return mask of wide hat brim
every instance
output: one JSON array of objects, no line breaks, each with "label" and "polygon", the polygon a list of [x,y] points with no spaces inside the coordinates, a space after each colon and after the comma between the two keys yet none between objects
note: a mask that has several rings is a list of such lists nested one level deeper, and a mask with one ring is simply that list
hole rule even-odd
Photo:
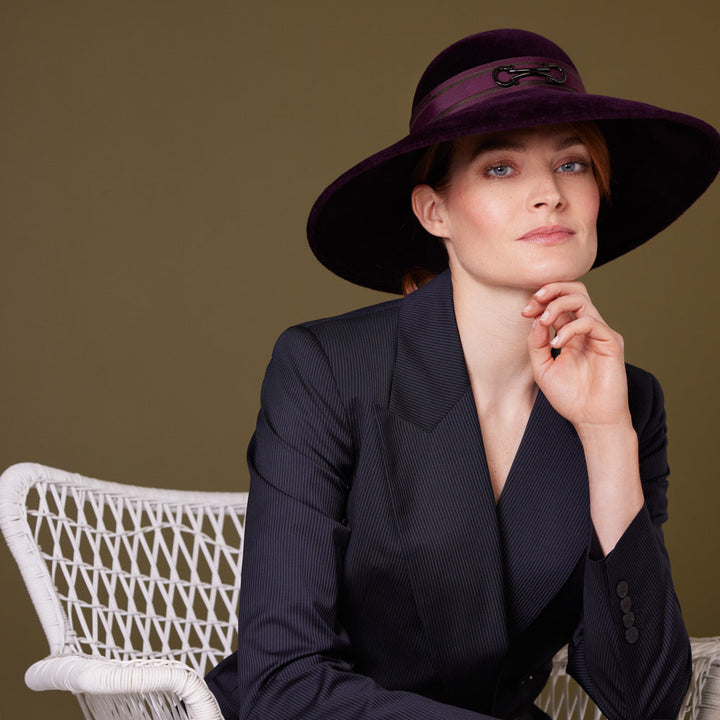
[{"label": "wide hat brim", "polygon": [[720,137],[713,127],[696,118],[639,102],[598,95],[565,92],[551,87],[532,85],[468,108],[408,136],[354,166],[329,186],[314,204],[306,228],[311,249],[322,264],[339,276],[368,288],[399,294],[403,275],[414,266],[437,273],[447,267],[447,257],[438,239],[425,232],[413,216],[410,199],[413,171],[426,147],[465,136],[560,123],[595,121],[606,137],[611,159],[611,200],[602,204],[598,219],[598,253],[594,266],[602,265],[647,241],[677,219],[708,188],[720,169]]}]

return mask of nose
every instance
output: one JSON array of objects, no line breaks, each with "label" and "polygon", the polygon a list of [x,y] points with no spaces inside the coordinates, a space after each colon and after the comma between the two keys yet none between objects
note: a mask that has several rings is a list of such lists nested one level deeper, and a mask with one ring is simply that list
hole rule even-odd
[{"label": "nose", "polygon": [[549,171],[543,173],[538,177],[531,190],[529,200],[531,207],[538,210],[545,208],[556,210],[565,207],[566,201],[559,182],[556,173]]}]

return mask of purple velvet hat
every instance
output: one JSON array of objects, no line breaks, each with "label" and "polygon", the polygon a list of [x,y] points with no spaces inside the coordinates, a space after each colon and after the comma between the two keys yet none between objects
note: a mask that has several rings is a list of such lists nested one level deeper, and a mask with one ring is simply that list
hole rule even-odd
[{"label": "purple velvet hat", "polygon": [[574,64],[558,46],[538,34],[506,28],[477,34],[456,42],[437,56],[423,74],[414,96],[409,135],[351,168],[328,187],[313,205],[307,228],[310,245],[317,258],[334,273],[357,284],[388,292],[401,292],[401,277],[413,267],[438,272],[447,267],[447,257],[439,240],[422,229],[412,213],[410,198],[413,172],[426,147],[464,136],[556,123],[597,121],[607,141],[611,159],[611,199],[600,208],[598,223],[599,248],[595,266],[601,265],[642,244],[678,218],[708,187],[720,169],[720,137],[713,127],[698,119],[642,103],[586,93]]}]

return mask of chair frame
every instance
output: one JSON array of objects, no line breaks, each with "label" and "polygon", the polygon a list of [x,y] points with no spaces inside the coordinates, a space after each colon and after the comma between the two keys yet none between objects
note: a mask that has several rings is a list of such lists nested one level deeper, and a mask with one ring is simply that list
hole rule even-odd
[{"label": "chair frame", "polygon": [[[66,690],[76,695],[86,720],[157,720],[170,719],[223,720],[218,705],[202,678],[207,671],[236,647],[236,611],[239,592],[247,493],[195,492],[139,487],[98,480],[37,464],[23,463],[8,468],[0,477],[0,529],[17,563],[49,644],[49,655],[29,667],[24,679],[31,690]],[[691,639],[694,659],[693,679],[678,720],[720,720],[720,638]],[[603,716],[582,689],[566,674],[567,649],[557,654],[551,677],[537,703],[556,720],[600,720]]]},{"label": "chair frame", "polygon": [[[49,656],[33,664],[24,675],[27,686],[34,690],[60,689],[76,694],[86,719],[193,718],[223,720],[216,701],[201,677],[216,662],[232,652],[236,643],[236,617],[247,493],[193,492],[138,487],[93,479],[36,464],[24,463],[9,467],[0,478],[0,528],[15,559],[49,643]],[[182,618],[183,601],[199,604],[204,618],[195,617],[191,606]],[[132,552],[143,552],[145,565],[141,568]],[[167,619],[155,607],[164,603]],[[113,587],[122,602],[107,593]],[[214,564],[223,566],[222,578]],[[72,583],[84,586],[79,593]],[[184,578],[177,565],[184,565]],[[203,564],[202,576],[195,571]]]}]

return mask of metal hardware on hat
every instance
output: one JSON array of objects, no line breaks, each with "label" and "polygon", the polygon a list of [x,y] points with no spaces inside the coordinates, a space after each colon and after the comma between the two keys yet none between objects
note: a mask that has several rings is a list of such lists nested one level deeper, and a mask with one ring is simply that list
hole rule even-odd
[{"label": "metal hardware on hat", "polygon": [[498,65],[498,61],[471,68],[447,80],[425,96],[413,109],[410,126],[411,132],[418,132],[446,117],[461,111],[472,105],[478,105],[494,95],[525,91],[530,86],[543,86],[549,89],[579,93],[585,92],[582,82],[576,70],[570,65],[561,65],[553,58],[526,56],[506,58],[503,65]]},{"label": "metal hardware on hat", "polygon": [[[517,68],[513,65],[506,65],[497,67],[493,70],[492,75],[493,79],[498,86],[505,88],[518,85],[521,79],[525,77],[541,77],[545,79],[548,84],[557,85],[564,85],[568,79],[564,69],[560,66],[556,64],[547,64],[534,68]],[[501,80],[499,75],[502,73],[509,75],[509,79]],[[557,71],[559,76],[554,76],[551,71]]]}]

